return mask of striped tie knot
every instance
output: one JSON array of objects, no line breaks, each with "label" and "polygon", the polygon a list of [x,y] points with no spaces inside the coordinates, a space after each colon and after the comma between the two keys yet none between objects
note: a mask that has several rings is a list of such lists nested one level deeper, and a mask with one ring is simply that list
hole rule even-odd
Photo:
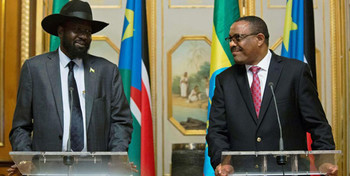
[{"label": "striped tie knot", "polygon": [[260,70],[261,68],[257,66],[252,66],[252,68],[251,66],[249,70],[253,73],[253,75],[257,74]]}]

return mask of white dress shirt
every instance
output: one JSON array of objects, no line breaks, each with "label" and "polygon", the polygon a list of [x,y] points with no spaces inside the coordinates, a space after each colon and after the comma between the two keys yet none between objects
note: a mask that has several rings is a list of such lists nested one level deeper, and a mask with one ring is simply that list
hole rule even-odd
[{"label": "white dress shirt", "polygon": [[[67,144],[69,136],[70,118],[69,96],[68,91],[68,74],[69,72],[68,63],[72,60],[64,54],[59,47],[60,70],[61,82],[62,97],[63,105],[63,120],[64,124],[63,129],[62,150],[65,151],[67,150]],[[85,94],[84,72],[84,68],[83,64],[82,59],[73,59],[73,62],[75,62],[75,66],[73,68],[74,74],[74,78],[75,78],[78,90],[79,99],[81,108],[83,120],[84,136],[84,147],[82,151],[87,151],[87,146],[86,127]]]},{"label": "white dress shirt", "polygon": [[[261,96],[261,100],[263,100],[264,91],[266,83],[268,72],[269,67],[272,55],[269,49],[265,57],[256,65],[254,66],[257,66],[261,68],[258,73],[259,81],[260,79]],[[251,87],[253,79],[253,73],[249,70],[250,68],[251,67],[255,65],[244,65],[246,66],[246,70],[249,84],[249,87]]]}]

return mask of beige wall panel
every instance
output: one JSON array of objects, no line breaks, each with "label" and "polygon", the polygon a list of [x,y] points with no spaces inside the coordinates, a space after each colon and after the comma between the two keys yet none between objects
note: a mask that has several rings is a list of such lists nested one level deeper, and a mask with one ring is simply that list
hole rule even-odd
[{"label": "beige wall panel", "polygon": [[126,4],[127,0],[88,0],[92,7],[93,16],[94,20],[104,21],[110,24],[101,31],[97,33],[93,34],[93,41],[90,48],[89,53],[95,55],[104,57],[113,63],[118,64],[119,58],[119,54],[124,18]]},{"label": "beige wall panel", "polygon": [[[159,149],[157,159],[159,163],[157,167],[158,175],[169,175],[171,171],[171,164],[172,144],[179,143],[205,143],[205,135],[185,135],[179,131],[169,119],[169,110],[167,104],[169,100],[167,94],[169,89],[168,78],[171,64],[168,59],[167,54],[183,36],[196,36],[207,37],[210,41],[211,39],[213,23],[212,22],[213,8],[209,6],[213,6],[213,1],[209,2],[212,4],[207,4],[208,1],[203,2],[203,4],[191,4],[195,1],[176,1],[158,0],[159,8],[157,13],[161,15],[159,20],[160,24],[158,35],[159,40],[157,41],[159,48],[157,51],[157,55],[159,55],[157,62],[162,64],[161,65],[157,64],[160,68],[156,74],[159,79],[157,86],[157,90],[162,90],[162,93],[158,99],[157,106],[159,110],[161,106],[161,112],[157,118],[162,118],[162,125],[157,125],[158,131],[162,131],[162,133],[158,133],[158,143],[157,148]],[[168,7],[170,6],[169,1],[173,5],[176,3],[182,3],[180,7],[174,8],[174,6]],[[162,148],[162,157],[159,152]]]}]

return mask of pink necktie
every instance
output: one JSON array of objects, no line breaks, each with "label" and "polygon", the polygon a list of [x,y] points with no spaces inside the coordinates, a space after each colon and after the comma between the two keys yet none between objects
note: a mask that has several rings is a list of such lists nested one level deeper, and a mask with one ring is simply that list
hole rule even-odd
[{"label": "pink necktie", "polygon": [[258,73],[261,68],[257,66],[253,66],[249,69],[253,74],[253,81],[251,87],[251,91],[254,105],[257,116],[257,118],[259,118],[259,114],[261,103],[261,94],[260,81],[258,75]]}]

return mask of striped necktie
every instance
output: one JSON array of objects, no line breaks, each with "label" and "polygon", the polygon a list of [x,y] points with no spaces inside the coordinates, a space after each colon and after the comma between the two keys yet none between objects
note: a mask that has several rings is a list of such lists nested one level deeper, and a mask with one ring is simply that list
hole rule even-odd
[{"label": "striped necktie", "polygon": [[71,149],[74,151],[82,151],[82,150],[84,146],[84,136],[83,121],[82,114],[78,92],[77,85],[74,77],[74,73],[73,69],[75,64],[73,61],[70,61],[68,65],[69,68],[68,79],[69,102],[71,110],[70,134],[71,144]]},{"label": "striped necktie", "polygon": [[261,103],[261,90],[259,76],[258,78],[258,73],[261,68],[257,66],[253,66],[249,69],[253,74],[253,81],[251,87],[251,91],[254,105],[257,117],[258,118],[259,118],[259,114]]}]

